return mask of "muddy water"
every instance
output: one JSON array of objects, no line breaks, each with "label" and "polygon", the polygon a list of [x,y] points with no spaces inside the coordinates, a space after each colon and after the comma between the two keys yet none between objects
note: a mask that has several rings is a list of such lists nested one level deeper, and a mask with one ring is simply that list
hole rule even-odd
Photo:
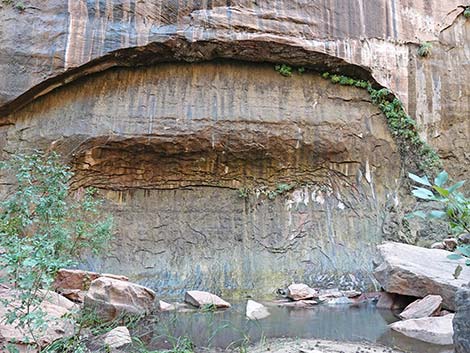
[{"label": "muddy water", "polygon": [[234,304],[230,310],[214,312],[205,312],[197,311],[182,313],[171,312],[158,314],[135,332],[150,349],[172,348],[178,340],[188,339],[194,344],[197,350],[206,348],[219,349],[223,350],[252,345],[264,341],[278,338],[321,339],[344,341],[379,343],[390,347],[394,347],[410,353],[444,353],[452,352],[452,348],[426,344],[417,340],[413,340],[392,331],[388,328],[388,324],[398,320],[391,311],[377,309],[371,304],[363,304],[358,306],[340,305],[321,305],[308,309],[298,309],[287,307],[269,306],[270,316],[260,321],[250,321],[245,318],[245,303]]}]

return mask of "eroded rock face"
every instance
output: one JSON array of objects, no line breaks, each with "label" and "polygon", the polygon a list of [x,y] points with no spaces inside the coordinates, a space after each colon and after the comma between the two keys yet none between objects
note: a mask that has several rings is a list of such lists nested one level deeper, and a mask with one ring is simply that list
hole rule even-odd
[{"label": "eroded rock face", "polygon": [[[390,88],[417,120],[423,137],[436,147],[455,178],[468,174],[470,63],[468,59],[469,23],[462,15],[464,4],[457,0],[417,2],[401,0],[371,0],[355,2],[328,2],[249,0],[195,2],[114,0],[103,2],[50,0],[26,5],[22,13],[10,5],[0,4],[0,147],[5,154],[28,148],[58,149],[74,164],[77,174],[76,187],[96,185],[109,200],[108,209],[114,214],[119,231],[113,247],[102,260],[89,259],[106,271],[122,273],[150,284],[165,294],[181,294],[196,282],[209,290],[265,294],[292,281],[346,283],[348,287],[367,287],[376,245],[384,238],[412,242],[417,240],[408,232],[402,232],[403,198],[401,160],[382,115],[370,103],[366,93],[350,88],[333,86],[311,74],[283,78],[273,71],[273,64],[254,66],[253,62],[287,63],[317,70],[345,73]],[[425,41],[433,42],[432,56],[424,59],[416,54],[418,46]],[[221,63],[215,59],[241,59],[244,63]],[[177,64],[177,62],[212,62],[198,65]],[[261,192],[274,197],[270,201]],[[83,76],[87,79],[70,83]]]},{"label": "eroded rock face", "polygon": [[[114,0],[104,4],[82,0],[64,1],[50,0],[39,4],[26,4],[26,9],[20,12],[12,5],[2,4],[0,15],[1,48],[0,61],[0,101],[3,115],[58,86],[65,84],[77,78],[118,66],[136,66],[171,61],[196,61],[226,58],[253,61],[285,62],[290,64],[342,70],[346,72],[369,76],[398,95],[413,116],[417,117],[425,137],[438,148],[456,177],[463,177],[468,170],[468,157],[466,143],[470,128],[468,119],[469,65],[467,44],[469,40],[469,24],[462,14],[467,4],[459,0],[415,2],[400,0],[369,0],[345,4],[340,1],[319,3],[296,0],[281,3],[273,0],[250,1],[246,0],[198,2],[188,2],[183,5],[176,1],[151,0],[146,2]],[[432,55],[424,59],[417,55],[417,47],[426,40],[433,43]]]},{"label": "eroded rock face", "polygon": [[370,284],[371,260],[376,252],[375,245],[399,232],[402,208],[400,156],[383,117],[363,90],[333,85],[313,72],[287,78],[280,75],[269,65],[224,62],[192,65],[184,64],[168,64],[134,70],[113,70],[57,90],[9,117],[14,124],[5,128],[2,143],[5,150],[11,152],[35,146],[42,149],[55,148],[70,160],[76,172],[74,187],[96,186],[108,200],[107,208],[114,216],[117,232],[111,248],[100,261],[89,259],[101,271],[127,275],[132,280],[143,281],[163,295],[181,295],[196,282],[208,289],[232,296],[245,293],[265,295],[293,281],[315,285],[326,280],[347,283],[348,287],[367,288]]}]

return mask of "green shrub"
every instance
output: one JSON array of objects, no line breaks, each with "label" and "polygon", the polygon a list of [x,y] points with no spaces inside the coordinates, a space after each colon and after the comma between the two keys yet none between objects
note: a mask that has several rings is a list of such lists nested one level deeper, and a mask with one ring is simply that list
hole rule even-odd
[{"label": "green shrub", "polygon": [[432,44],[428,42],[423,42],[418,49],[418,55],[422,57],[427,57],[431,55],[432,51]]},{"label": "green shrub", "polygon": [[[103,201],[96,198],[96,191],[92,188],[71,193],[70,185],[73,174],[68,167],[61,163],[57,153],[45,153],[37,151],[29,155],[21,154],[15,155],[9,160],[1,163],[0,167],[14,175],[16,180],[13,192],[4,200],[0,202],[0,247],[4,252],[0,262],[0,267],[7,272],[7,280],[15,289],[16,297],[2,302],[7,308],[6,321],[25,329],[37,340],[35,333],[42,331],[46,327],[45,315],[40,306],[52,284],[56,273],[60,268],[73,266],[83,253],[89,251],[97,254],[104,246],[111,236],[112,219],[101,214],[99,210]],[[15,300],[15,310],[11,309]]]},{"label": "green shrub", "polygon": [[[466,232],[470,233],[470,198],[468,198],[462,193],[458,191],[464,184],[464,181],[460,181],[450,186],[446,187],[448,180],[448,174],[444,171],[438,174],[432,184],[426,176],[420,177],[410,173],[409,176],[412,180],[421,185],[420,187],[415,186],[412,194],[419,199],[438,202],[442,207],[428,212],[420,211],[416,211],[408,215],[408,218],[417,217],[424,219],[440,219],[446,221],[453,234],[458,235]],[[457,247],[456,254],[450,255],[449,258],[456,259],[467,257],[466,264],[470,266],[470,244],[461,244]],[[460,273],[457,269],[455,277]]]},{"label": "green shrub", "polygon": [[292,70],[293,70],[291,66],[284,64],[280,65],[276,65],[275,67],[275,70],[281,74],[283,76],[288,77],[292,76]]}]

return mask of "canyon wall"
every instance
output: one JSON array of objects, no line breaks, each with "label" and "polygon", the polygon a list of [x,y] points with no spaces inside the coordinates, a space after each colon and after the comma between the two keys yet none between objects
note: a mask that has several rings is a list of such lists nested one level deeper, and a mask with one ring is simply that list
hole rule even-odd
[{"label": "canyon wall", "polygon": [[[388,238],[414,242],[417,236],[401,220],[413,201],[403,185],[405,172],[398,149],[388,129],[385,117],[371,102],[365,90],[333,85],[314,71],[344,73],[390,89],[417,120],[422,138],[435,148],[452,176],[463,179],[468,173],[470,124],[470,22],[461,14],[467,4],[460,1],[407,1],[403,0],[333,1],[236,1],[47,1],[26,1],[24,10],[2,3],[0,13],[0,146],[4,155],[33,148],[54,149],[62,153],[75,170],[74,187],[96,186],[107,200],[106,208],[115,215],[117,234],[109,252],[100,259],[88,258],[87,267],[126,274],[166,295],[175,295],[188,288],[210,289],[229,295],[268,294],[293,280],[365,288],[371,286],[370,272],[376,244]],[[306,67],[307,73],[284,77],[273,70],[274,62]],[[432,55],[421,58],[416,51],[423,42],[432,42]]]}]

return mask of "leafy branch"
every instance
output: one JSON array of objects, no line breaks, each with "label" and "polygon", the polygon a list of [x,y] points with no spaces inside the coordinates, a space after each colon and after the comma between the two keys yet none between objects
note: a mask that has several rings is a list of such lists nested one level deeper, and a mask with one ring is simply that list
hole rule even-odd
[{"label": "leafy branch", "polygon": [[[448,172],[442,171],[436,177],[432,184],[426,175],[422,177],[410,173],[409,177],[421,186],[415,186],[411,193],[417,198],[422,200],[438,202],[441,206],[439,209],[435,209],[428,212],[418,210],[406,216],[409,218],[418,217],[422,219],[439,219],[447,222],[452,232],[456,235],[466,232],[470,233],[470,199],[458,190],[464,185],[465,181],[460,181],[450,186],[446,186],[449,180]],[[455,253],[448,256],[449,259],[457,260],[466,257],[466,265],[470,267],[470,244],[459,244],[456,249]],[[455,279],[460,275],[461,269],[459,264],[454,275]]]}]

